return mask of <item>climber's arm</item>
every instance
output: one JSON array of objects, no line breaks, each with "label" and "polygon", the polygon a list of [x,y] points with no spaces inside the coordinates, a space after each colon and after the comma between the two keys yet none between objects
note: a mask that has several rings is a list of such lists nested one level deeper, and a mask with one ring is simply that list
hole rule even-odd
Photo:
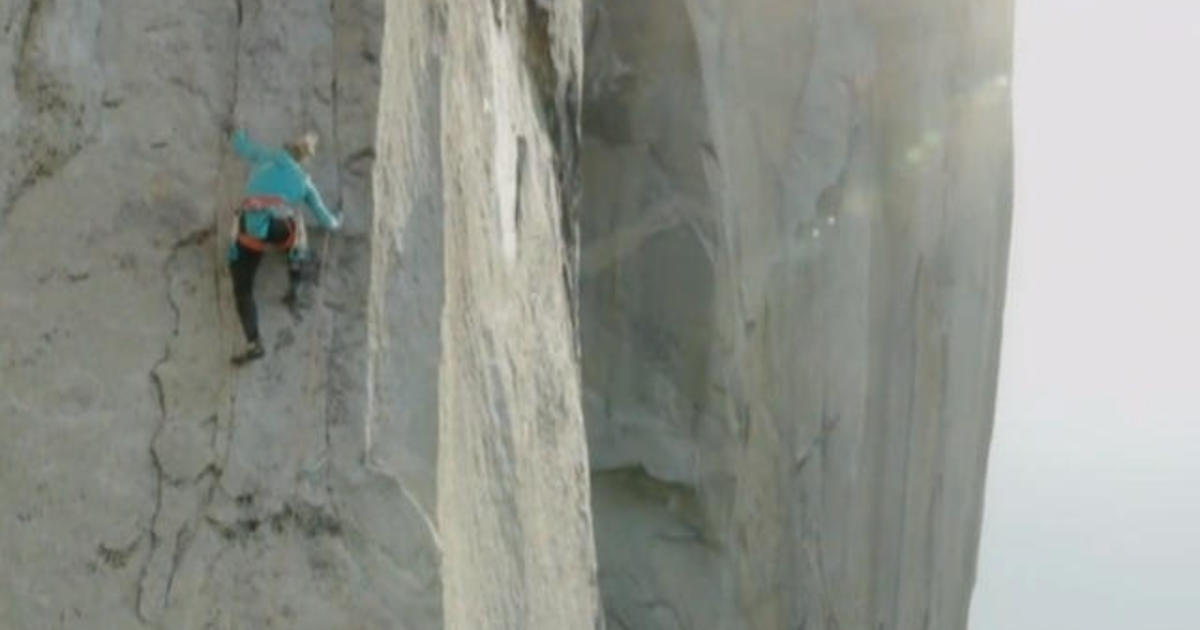
[{"label": "climber's arm", "polygon": [[250,138],[244,129],[237,129],[232,136],[232,142],[235,152],[246,161],[253,163],[261,162],[269,160],[273,158],[275,151],[257,143]]},{"label": "climber's arm", "polygon": [[336,230],[340,228],[341,224],[340,218],[334,215],[325,205],[318,190],[310,179],[306,183],[306,189],[304,198],[305,204],[313,214],[324,227]]}]

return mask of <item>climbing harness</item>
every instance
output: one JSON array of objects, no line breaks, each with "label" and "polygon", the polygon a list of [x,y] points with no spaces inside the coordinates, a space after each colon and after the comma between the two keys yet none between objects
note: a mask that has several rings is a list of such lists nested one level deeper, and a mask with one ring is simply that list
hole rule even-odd
[{"label": "climbing harness", "polygon": [[[272,248],[282,251],[289,252],[293,250],[304,251],[307,245],[306,232],[303,221],[297,219],[294,212],[283,198],[272,196],[252,196],[246,198],[236,210],[231,238],[247,250],[262,253]],[[270,211],[278,213],[288,228],[288,235],[282,244],[272,244],[247,232],[244,222],[246,213],[252,211]]]}]

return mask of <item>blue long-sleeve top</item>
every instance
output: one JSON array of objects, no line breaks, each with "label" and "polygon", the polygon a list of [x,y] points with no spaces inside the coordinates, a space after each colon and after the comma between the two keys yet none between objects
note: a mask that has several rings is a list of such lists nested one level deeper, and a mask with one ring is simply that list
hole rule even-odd
[{"label": "blue long-sleeve top", "polygon": [[[311,178],[299,163],[285,149],[264,147],[249,138],[245,130],[239,129],[232,135],[232,142],[235,152],[250,164],[250,169],[245,190],[246,196],[273,196],[282,198],[289,206],[305,205],[322,226],[329,228],[337,227],[338,221],[325,205]],[[245,213],[245,226],[248,233],[257,238],[266,238],[271,215],[269,211]]]}]

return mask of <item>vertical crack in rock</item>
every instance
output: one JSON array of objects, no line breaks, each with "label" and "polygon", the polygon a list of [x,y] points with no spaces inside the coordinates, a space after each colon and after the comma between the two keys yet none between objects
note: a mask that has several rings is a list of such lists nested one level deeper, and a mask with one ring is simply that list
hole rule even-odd
[{"label": "vertical crack in rock", "polygon": [[[332,42],[330,67],[331,123],[331,141],[334,160],[335,188],[335,212],[340,213],[344,223],[346,219],[344,204],[342,153],[339,129],[341,124],[339,113],[340,98],[339,87],[339,61],[341,25],[339,21],[338,4],[337,0],[329,0],[329,10],[332,28]],[[324,416],[324,453],[321,459],[325,461],[324,471],[326,491],[330,496],[330,503],[336,512],[336,502],[332,501],[330,474],[332,466],[328,458],[333,458],[332,431],[333,412],[331,408],[332,401],[327,400]],[[323,308],[322,298],[327,281],[326,270],[329,264],[329,234],[324,234],[322,240],[322,250],[319,262],[317,295],[316,304]],[[334,349],[331,348],[325,359],[325,368],[327,375],[335,369]]]},{"label": "vertical crack in rock", "polygon": [[[329,281],[329,270],[333,258],[341,256],[342,247],[331,246],[329,232],[322,235],[317,272],[317,290],[313,304],[330,312],[329,339],[323,364],[326,394],[323,411],[323,450],[317,461],[322,475],[326,502],[336,523],[343,519],[334,491],[335,450],[334,445],[334,424],[344,412],[344,404],[336,390],[340,388],[343,370],[337,356],[343,352],[343,339],[338,328],[340,309],[325,303],[324,297]],[[334,158],[334,211],[341,215],[344,229],[347,219],[344,171],[342,144],[342,83],[340,57],[344,39],[342,16],[343,5],[337,0],[329,0],[329,13],[331,33],[329,93],[330,97],[330,153]],[[310,352],[316,352],[316,342]],[[348,252],[355,251],[352,244]],[[361,154],[359,150],[352,159]]]},{"label": "vertical crack in rock", "polygon": [[154,473],[154,506],[145,535],[149,536],[149,548],[147,556],[140,569],[137,581],[134,610],[139,620],[145,624],[150,622],[145,614],[143,604],[146,581],[150,566],[159,546],[158,536],[156,529],[162,506],[164,471],[156,449],[154,445],[165,425],[166,411],[162,383],[156,372],[158,368],[166,358],[165,354],[149,373],[155,389],[160,411],[160,418],[150,441],[149,452]]},{"label": "vertical crack in rock", "polygon": [[336,211],[344,213],[341,147],[339,131],[340,124],[339,111],[339,72],[338,55],[340,48],[340,38],[341,26],[338,21],[337,0],[330,0],[329,6],[332,28],[331,67],[331,81],[330,85],[331,103],[331,142],[333,150],[335,171]]},{"label": "vertical crack in rock", "polygon": [[[556,42],[552,27],[552,9],[538,0],[526,0],[526,33],[524,45],[525,62],[534,85],[544,118],[544,126],[555,149],[554,164],[559,189],[561,237],[565,248],[566,261],[562,274],[573,330],[580,331],[578,274],[580,249],[579,234],[579,208],[582,185],[579,152],[581,128],[578,70],[573,59],[559,59],[555,51]],[[582,356],[579,335],[575,335],[574,352],[577,360]]]},{"label": "vertical crack in rock", "polygon": [[192,538],[192,530],[185,524],[176,533],[171,561],[171,565],[167,577],[163,597],[163,607],[166,608],[169,604],[170,597],[178,569],[189,546]]},{"label": "vertical crack in rock", "polygon": [[515,168],[515,190],[513,216],[514,230],[519,237],[521,229],[523,206],[523,195],[528,146],[527,140],[523,135],[518,137],[517,146],[517,156]]},{"label": "vertical crack in rock", "polygon": [[[234,16],[234,25],[232,59],[232,84],[227,112],[227,126],[232,127],[236,124],[236,111],[240,96],[241,65],[240,60],[242,49],[242,31],[245,17],[244,0],[233,0]],[[236,417],[237,379],[232,377],[229,392],[228,411],[230,415],[226,430],[225,442],[228,456],[229,446],[232,442]],[[220,270],[214,268],[215,294],[220,301],[224,295]],[[213,220],[215,228],[220,230],[221,210],[219,207]],[[219,157],[217,171],[223,172],[220,165],[223,158]],[[221,313],[225,313],[227,309],[222,307]],[[222,332],[226,328],[222,322]]]},{"label": "vertical crack in rock", "polygon": [[235,15],[234,25],[232,59],[232,87],[227,112],[227,124],[231,127],[236,124],[236,111],[240,96],[241,65],[240,60],[242,45],[242,30],[245,17],[244,12],[244,0],[233,0]]},{"label": "vertical crack in rock", "polygon": [[[179,335],[181,315],[180,308],[171,288],[174,280],[172,269],[180,251],[187,247],[199,246],[207,241],[214,233],[213,228],[204,228],[190,233],[174,243],[162,266],[165,298],[171,312],[171,324],[162,354],[149,371],[149,378],[153,387],[160,416],[151,437],[148,449],[155,476],[154,485],[154,506],[146,533],[149,539],[149,548],[146,559],[139,572],[135,601],[135,613],[143,623],[150,623],[146,610],[145,596],[150,568],[161,544],[158,528],[163,502],[164,484],[177,482],[169,478],[158,450],[158,441],[166,427],[170,415],[163,381],[159,372],[172,358],[171,344]],[[177,547],[173,552],[173,564],[161,604],[165,607],[180,552]]]}]

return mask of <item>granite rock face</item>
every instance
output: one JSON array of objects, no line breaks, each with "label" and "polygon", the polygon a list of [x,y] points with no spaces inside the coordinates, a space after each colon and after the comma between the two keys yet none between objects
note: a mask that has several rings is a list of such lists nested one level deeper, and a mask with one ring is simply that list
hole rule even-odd
[{"label": "granite rock face", "polygon": [[938,0],[829,2],[821,0],[591,0],[586,15],[583,250],[581,264],[583,365],[601,587],[609,627],[636,629],[964,629],[974,567],[997,366],[1011,199],[1009,100],[1011,2]]},{"label": "granite rock face", "polygon": [[[0,381],[0,558],[0,628],[589,628],[600,620],[573,313],[575,245],[561,237],[574,231],[581,52],[578,4],[264,0],[109,0],[102,2],[15,0],[0,7]],[[330,205],[345,212],[345,229],[335,236],[312,230],[313,248],[325,263],[309,309],[296,319],[278,302],[286,283],[279,256],[265,261],[255,284],[268,358],[236,371],[227,360],[241,340],[225,267],[228,226],[246,175],[222,128],[234,122],[270,144],[312,128],[324,139],[311,172]]]},{"label": "granite rock face", "polygon": [[[578,180],[572,158],[579,140],[578,107],[582,61],[578,4],[501,1],[468,5],[447,2],[390,4],[380,127],[370,308],[372,359],[368,449],[380,463],[393,459],[418,496],[435,496],[443,563],[444,615],[447,628],[591,628],[602,621],[596,584],[589,486],[574,324],[576,246],[562,235],[574,233]],[[440,419],[431,434],[426,417]]]},{"label": "granite rock face", "polygon": [[[1008,86],[1011,9],[1009,0],[558,0],[9,0],[0,7],[0,513],[0,628],[341,629],[963,629],[973,571],[997,359],[1011,190]],[[341,233],[309,232],[323,266],[298,318],[279,303],[286,277],[279,255],[264,261],[255,286],[268,357],[237,370],[227,360],[242,341],[224,262],[230,221],[246,176],[225,135],[232,124],[273,145],[310,128],[323,137],[311,174],[331,206],[345,213]]]}]

